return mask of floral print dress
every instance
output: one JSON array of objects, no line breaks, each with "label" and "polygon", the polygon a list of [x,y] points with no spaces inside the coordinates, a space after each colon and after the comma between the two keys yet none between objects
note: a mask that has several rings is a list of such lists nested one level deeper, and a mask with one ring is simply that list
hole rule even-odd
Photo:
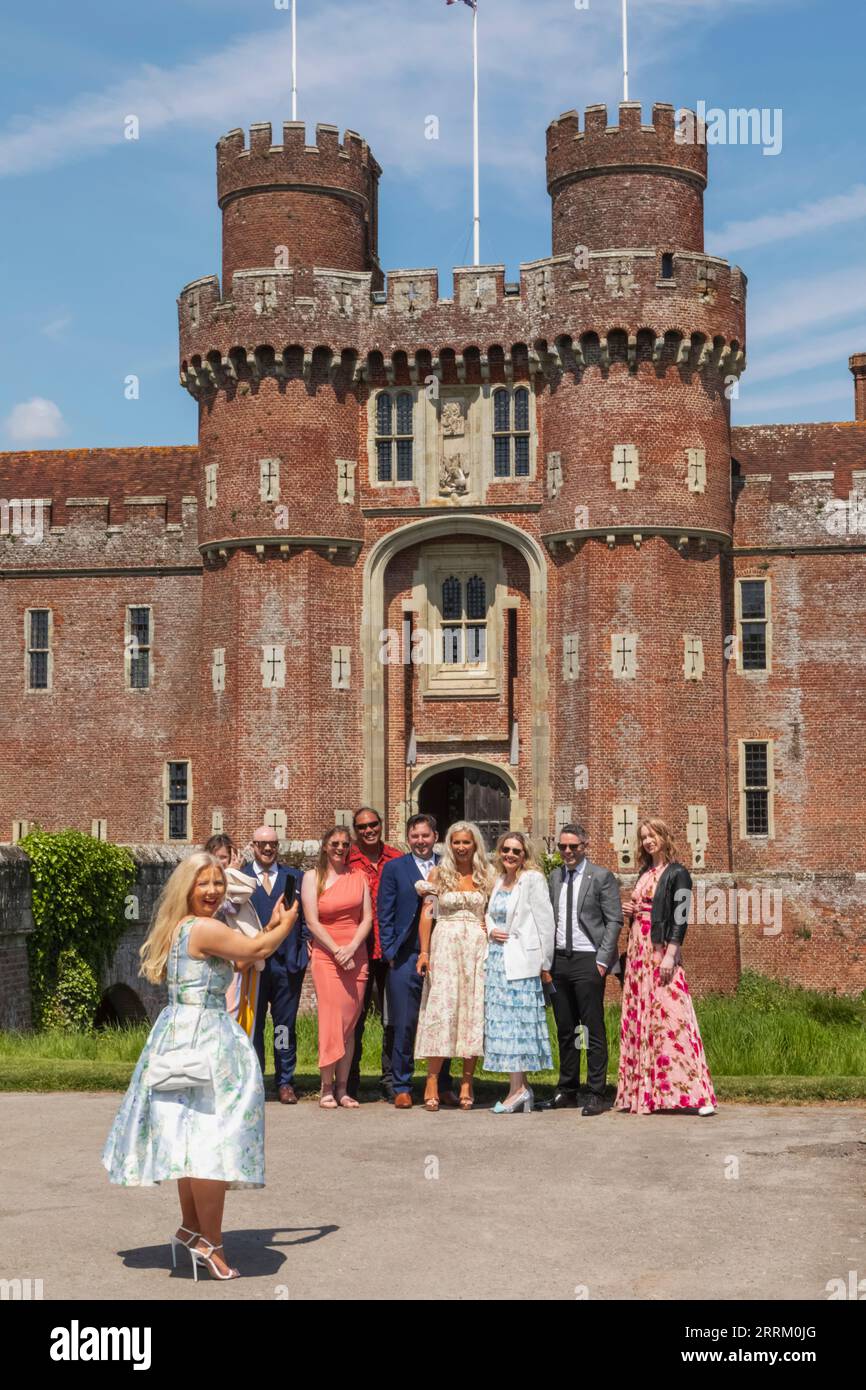
[{"label": "floral print dress", "polygon": [[665,865],[644,872],[632,893],[633,917],[629,935],[621,1017],[619,1074],[615,1108],[641,1114],[662,1110],[693,1109],[716,1102],[695,1012],[681,963],[677,965],[668,986],[661,983],[659,965],[655,963],[651,932],[651,910],[653,894]]},{"label": "floral print dress", "polygon": [[[190,917],[181,924],[169,957],[167,976],[169,1003],[159,1015],[146,1042],[104,1148],[101,1160],[112,1182],[127,1186],[149,1186],[168,1180],[192,1177],[226,1182],[230,1188],[264,1187],[264,1086],[256,1054],[247,1035],[226,1011],[226,991],[234,973],[232,963],[216,958],[194,960],[188,953],[189,932],[195,919]],[[152,1091],[146,1080],[150,1057],[177,1047],[194,1047],[209,1052],[214,1085],[175,1091]]]}]

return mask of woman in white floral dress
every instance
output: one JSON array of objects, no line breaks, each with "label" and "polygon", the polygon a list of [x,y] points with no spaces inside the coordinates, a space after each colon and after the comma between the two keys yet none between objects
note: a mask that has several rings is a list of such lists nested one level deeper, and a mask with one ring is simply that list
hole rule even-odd
[{"label": "woman in white floral dress", "polygon": [[426,897],[419,923],[420,948],[417,970],[425,978],[415,1047],[416,1055],[428,1058],[428,1075],[424,1099],[425,1109],[435,1111],[439,1109],[439,1075],[444,1057],[462,1057],[463,1067],[459,1104],[461,1109],[471,1109],[474,1103],[472,1080],[478,1058],[484,1048],[484,963],[487,950],[486,910],[494,876],[478,826],[461,820],[451,826],[446,836],[443,858],[426,882],[418,883],[418,891]]},{"label": "woman in white floral dress", "polygon": [[[143,975],[156,984],[166,980],[170,1001],[158,1017],[144,1047],[101,1156],[113,1184],[146,1186],[177,1179],[182,1223],[171,1240],[173,1265],[178,1244],[188,1248],[196,1277],[201,1264],[217,1279],[238,1277],[223,1258],[222,1221],[226,1189],[264,1186],[264,1087],[258,1062],[249,1038],[226,1011],[226,992],[236,963],[268,958],[288,935],[297,921],[297,903],[287,910],[280,901],[266,930],[250,939],[215,918],[226,891],[226,877],[218,859],[200,851],[183,860],[169,878],[158,903],[153,922],[141,951]],[[148,1074],[151,1061],[177,1049],[191,1049],[210,1063],[211,1083],[168,1090],[154,1089]]]}]

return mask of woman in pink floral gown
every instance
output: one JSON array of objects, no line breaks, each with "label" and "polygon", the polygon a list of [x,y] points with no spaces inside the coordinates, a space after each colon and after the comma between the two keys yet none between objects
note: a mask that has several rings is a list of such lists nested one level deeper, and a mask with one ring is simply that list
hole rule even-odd
[{"label": "woman in pink floral gown", "polygon": [[664,821],[654,818],[641,822],[639,833],[641,873],[624,914],[631,919],[623,993],[618,1084],[615,1108],[643,1115],[662,1110],[695,1110],[702,1115],[713,1114],[716,1102],[695,1012],[681,963],[681,944],[684,936],[692,883],[688,870],[676,861],[673,842]]}]

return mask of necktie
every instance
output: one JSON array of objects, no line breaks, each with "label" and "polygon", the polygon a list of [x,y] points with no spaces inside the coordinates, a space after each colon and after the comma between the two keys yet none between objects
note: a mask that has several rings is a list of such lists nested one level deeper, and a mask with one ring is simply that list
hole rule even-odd
[{"label": "necktie", "polygon": [[270,896],[271,890],[271,874],[266,869],[262,875],[262,882],[266,893]]},{"label": "necktie", "polygon": [[574,871],[569,868],[568,873],[566,908],[566,922],[565,945],[566,957],[570,959],[573,954],[573,927],[572,923],[573,913],[573,903]]}]

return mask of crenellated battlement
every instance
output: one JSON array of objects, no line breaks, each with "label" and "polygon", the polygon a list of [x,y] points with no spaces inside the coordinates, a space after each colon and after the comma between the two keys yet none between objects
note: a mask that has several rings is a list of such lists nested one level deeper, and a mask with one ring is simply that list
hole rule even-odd
[{"label": "crenellated battlement", "polygon": [[365,201],[369,198],[371,180],[378,180],[382,172],[367,143],[357,132],[347,129],[341,142],[338,127],[320,123],[315,126],[315,144],[307,144],[305,122],[284,122],[282,144],[273,144],[271,123],[265,122],[250,126],[248,144],[243,129],[234,129],[221,138],[217,145],[218,204],[222,209],[228,200],[254,190],[270,190],[283,185],[331,186]]},{"label": "crenellated battlement", "polygon": [[182,570],[199,567],[197,497],[192,494],[183,496],[175,506],[166,494],[126,495],[119,504],[107,496],[66,496],[55,492],[52,496],[27,499],[21,509],[12,498],[0,530],[0,574],[76,571],[86,568],[95,572],[133,569]]},{"label": "crenellated battlement", "polygon": [[341,143],[337,126],[317,124],[315,144],[308,144],[305,124],[291,121],[283,126],[283,144],[273,145],[270,122],[251,126],[247,145],[243,130],[233,130],[217,144],[218,202],[223,214],[223,282],[228,283],[232,272],[257,266],[290,267],[309,291],[309,273],[315,264],[333,265],[349,271],[377,271],[378,181],[382,171],[364,140],[356,132],[346,131]]},{"label": "crenellated battlement", "polygon": [[652,124],[642,124],[642,105],[638,102],[624,102],[619,105],[619,124],[610,126],[606,104],[595,104],[586,109],[582,131],[579,115],[575,109],[564,113],[550,124],[547,131],[548,190],[553,194],[562,182],[607,172],[613,167],[644,168],[651,171],[665,172],[676,171],[703,189],[707,182],[707,147],[703,141],[688,139],[689,133],[697,128],[694,112],[678,117],[673,106],[667,103],[655,103],[652,109]]},{"label": "crenellated battlement", "polygon": [[633,245],[696,251],[703,251],[703,195],[707,182],[707,150],[697,118],[690,112],[677,117],[672,105],[661,103],[653,105],[651,125],[643,125],[641,103],[627,101],[619,105],[619,125],[609,125],[606,105],[592,105],[585,111],[583,131],[577,111],[565,112],[547,130],[547,180],[553,206],[553,252],[560,253],[582,244],[594,250],[615,246],[620,240],[619,227],[630,226]]},{"label": "crenellated battlement", "polygon": [[686,363],[739,375],[744,363],[746,278],[721,259],[691,252],[676,253],[669,277],[661,279],[659,255],[643,248],[590,253],[578,269],[567,255],[523,264],[519,283],[506,283],[504,265],[455,268],[452,295],[442,299],[436,269],[399,269],[388,274],[386,291],[376,291],[372,273],[312,269],[312,294],[299,293],[294,271],[264,268],[234,272],[230,297],[222,300],[216,276],[197,280],[183,289],[179,301],[182,383],[195,393],[206,383],[230,382],[238,373],[292,375],[291,359],[298,356],[307,377],[314,371],[314,355],[328,354],[331,366],[351,360],[351,375],[370,378],[380,370],[400,374],[400,361],[438,363],[455,356],[457,375],[476,354],[482,380],[498,358],[509,364],[524,356],[531,370],[559,369],[557,344],[568,343],[567,360],[572,368],[651,359],[657,366]]}]

